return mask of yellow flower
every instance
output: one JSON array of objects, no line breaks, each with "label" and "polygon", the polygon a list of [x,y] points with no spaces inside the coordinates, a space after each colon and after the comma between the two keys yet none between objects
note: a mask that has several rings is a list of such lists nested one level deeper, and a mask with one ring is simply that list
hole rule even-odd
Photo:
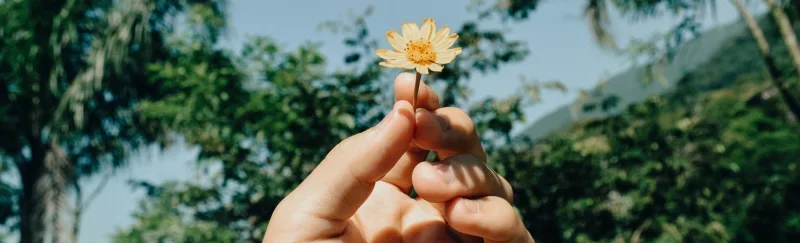
[{"label": "yellow flower", "polygon": [[393,30],[387,32],[386,37],[391,45],[397,50],[377,49],[375,54],[387,61],[379,63],[381,66],[408,69],[414,69],[421,74],[428,74],[428,70],[439,72],[443,69],[442,64],[446,64],[454,60],[456,56],[462,52],[460,47],[450,49],[459,36],[456,33],[450,34],[450,28],[445,26],[437,32],[435,21],[431,18],[426,18],[423,22],[421,29],[413,22],[406,22],[402,24],[402,37],[397,31]]}]

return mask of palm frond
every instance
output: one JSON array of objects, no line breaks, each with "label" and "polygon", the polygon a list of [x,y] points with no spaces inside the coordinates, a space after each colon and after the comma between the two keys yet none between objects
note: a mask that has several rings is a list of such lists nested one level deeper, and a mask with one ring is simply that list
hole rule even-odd
[{"label": "palm frond", "polygon": [[609,19],[607,6],[604,0],[588,0],[586,7],[584,9],[584,16],[587,20],[593,36],[600,46],[602,48],[614,51],[618,50],[617,44],[613,36],[609,31],[610,25],[610,19]]},{"label": "palm frond", "polygon": [[[102,87],[104,78],[118,73],[123,73],[123,69],[132,62],[129,52],[135,47],[140,50],[148,50],[151,42],[151,27],[150,18],[156,6],[155,0],[145,0],[141,1],[125,1],[120,5],[110,10],[107,14],[107,27],[93,38],[92,45],[87,58],[87,65],[69,86],[61,98],[50,125],[56,135],[69,127],[70,122],[74,122],[75,126],[79,128],[82,126],[86,102]],[[125,82],[125,77],[120,75],[114,75],[115,82]],[[72,113],[72,119],[65,119],[66,115]]]}]

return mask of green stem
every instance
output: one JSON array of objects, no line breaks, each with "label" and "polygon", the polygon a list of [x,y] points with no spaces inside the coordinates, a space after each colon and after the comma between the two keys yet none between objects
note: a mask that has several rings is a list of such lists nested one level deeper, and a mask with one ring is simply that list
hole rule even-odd
[{"label": "green stem", "polygon": [[419,87],[421,80],[421,78],[422,74],[418,72],[416,74],[415,82],[414,95],[412,105],[414,112],[416,112],[417,104],[416,106],[417,100]]},{"label": "green stem", "polygon": [[[417,72],[416,74],[415,83],[414,95],[412,103],[412,106],[414,110],[414,112],[416,112],[417,106],[417,102],[419,87],[421,82],[421,78],[422,74]],[[426,161],[437,162],[438,162],[438,156],[435,151],[429,151],[427,158],[426,156]]]}]

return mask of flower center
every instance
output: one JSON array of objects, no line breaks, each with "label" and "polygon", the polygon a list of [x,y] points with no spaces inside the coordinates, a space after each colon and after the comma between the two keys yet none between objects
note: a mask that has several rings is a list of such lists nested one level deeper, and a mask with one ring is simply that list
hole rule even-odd
[{"label": "flower center", "polygon": [[429,65],[434,63],[436,59],[436,54],[431,43],[427,40],[423,39],[417,39],[419,40],[414,40],[407,43],[405,49],[406,54],[406,58],[413,63],[419,65]]}]

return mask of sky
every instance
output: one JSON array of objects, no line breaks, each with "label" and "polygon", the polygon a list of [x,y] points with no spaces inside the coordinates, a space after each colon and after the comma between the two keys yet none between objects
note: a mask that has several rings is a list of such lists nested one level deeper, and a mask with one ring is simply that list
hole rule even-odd
[{"label": "sky", "polygon": [[[329,20],[346,20],[349,11],[360,12],[369,4],[374,5],[374,13],[367,21],[373,37],[379,37],[383,48],[390,47],[382,38],[384,32],[391,29],[399,30],[401,23],[405,21],[421,21],[426,17],[433,17],[439,26],[445,25],[458,26],[465,21],[474,19],[475,14],[466,11],[466,1],[461,0],[417,1],[360,0],[338,1],[316,1],[311,5],[306,1],[231,0],[228,12],[230,28],[223,45],[236,50],[247,37],[258,35],[270,36],[290,49],[308,41],[319,41],[323,43],[321,51],[329,57],[333,68],[343,66],[342,58],[345,52],[340,36],[316,30],[319,23]],[[546,2],[526,21],[518,24],[480,23],[510,30],[506,38],[526,41],[531,52],[530,56],[523,62],[502,67],[500,72],[484,76],[476,76],[470,82],[473,100],[489,96],[504,96],[518,88],[520,75],[541,80],[558,79],[571,88],[592,88],[603,74],[613,75],[630,67],[625,60],[600,50],[594,42],[584,20],[580,17],[583,0],[560,0]],[[119,170],[83,215],[79,242],[93,243],[110,242],[109,238],[117,229],[124,228],[135,222],[131,215],[138,207],[139,202],[144,196],[144,192],[133,189],[125,183],[128,179],[145,180],[157,183],[169,180],[194,180],[198,178],[193,165],[197,150],[179,144],[163,151],[152,149],[135,154],[129,162],[131,166]],[[613,30],[619,41],[632,37],[646,37],[657,31],[668,29],[676,20],[669,19],[633,24],[615,18]],[[526,110],[528,121],[532,121],[573,100],[575,95],[543,94],[543,103]],[[737,19],[734,9],[725,1],[719,1],[717,20],[709,20],[708,24],[725,23]],[[92,188],[97,185],[97,179],[84,184],[84,188]]]}]

